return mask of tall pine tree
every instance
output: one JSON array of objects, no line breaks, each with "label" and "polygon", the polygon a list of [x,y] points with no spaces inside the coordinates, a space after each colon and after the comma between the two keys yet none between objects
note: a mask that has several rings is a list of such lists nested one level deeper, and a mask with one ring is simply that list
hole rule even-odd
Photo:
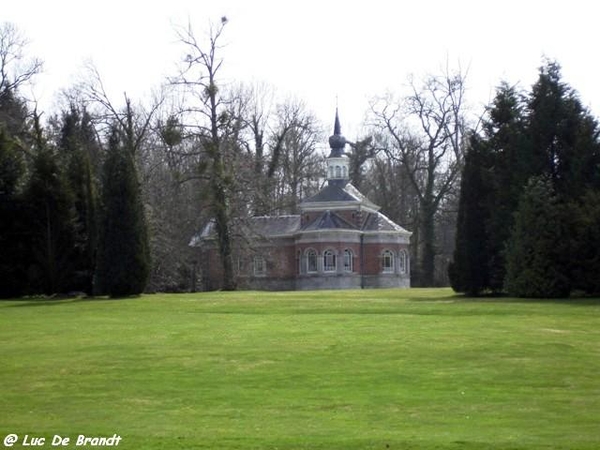
[{"label": "tall pine tree", "polygon": [[147,228],[139,183],[133,157],[133,150],[124,145],[118,127],[114,126],[110,135],[108,149],[102,175],[102,214],[95,280],[95,293],[119,297],[141,294],[146,285],[150,269],[150,254]]},{"label": "tall pine tree", "polygon": [[475,296],[490,289],[489,252],[487,234],[487,227],[490,217],[490,181],[488,175],[490,166],[488,144],[478,136],[472,136],[470,145],[466,152],[461,182],[461,191],[457,224],[456,244],[453,261],[449,266],[448,272],[452,288],[456,291]]},{"label": "tall pine tree", "polygon": [[72,282],[73,288],[91,294],[92,290],[92,281],[96,256],[98,226],[97,207],[97,195],[96,178],[92,162],[98,151],[98,145],[91,129],[92,125],[90,116],[85,110],[81,111],[72,105],[67,112],[63,113],[59,140],[58,144],[61,157],[66,173],[66,177],[74,196],[74,206],[76,211],[74,260],[75,272]]},{"label": "tall pine tree", "polygon": [[21,187],[25,171],[25,166],[22,156],[14,139],[10,136],[3,123],[0,122],[0,246],[2,253],[0,260],[0,298],[18,296],[23,294],[27,281],[26,276],[27,270],[25,261],[28,249],[25,239],[24,226],[24,204],[21,194]]},{"label": "tall pine tree", "polygon": [[[465,180],[461,195],[455,259],[452,269],[453,287],[459,291],[474,293],[486,290],[499,291],[505,286],[511,293],[521,296],[554,296],[567,295],[571,286],[590,292],[595,290],[593,278],[600,275],[578,263],[579,255],[584,255],[589,267],[596,267],[597,251],[588,252],[596,238],[592,229],[597,222],[591,211],[585,211],[585,198],[593,198],[600,190],[600,144],[598,123],[582,105],[574,90],[562,81],[559,64],[549,62],[540,68],[539,77],[528,97],[524,98],[506,83],[500,86],[483,127],[484,134],[478,139],[488,148],[489,157],[479,162],[485,166],[479,168],[465,167]],[[473,175],[486,171],[486,178],[491,184],[485,203],[470,191],[468,185],[473,182]],[[478,244],[485,252],[477,258],[466,258]],[[469,222],[469,217],[484,217],[484,223],[476,226]],[[527,192],[519,204],[519,196],[527,184]],[[476,208],[483,208],[486,212],[475,216]],[[553,274],[549,279],[543,274]],[[548,229],[543,229],[544,220]],[[474,277],[479,269],[482,273]]]},{"label": "tall pine tree", "polygon": [[526,187],[520,200],[513,230],[507,248],[507,260],[506,289],[509,294],[520,297],[549,298],[558,298],[568,296],[571,288],[568,260],[569,256],[569,249],[563,211],[557,195],[555,194],[551,178],[546,176],[532,178]]},{"label": "tall pine tree", "polygon": [[520,193],[531,174],[531,149],[526,134],[522,98],[515,88],[503,82],[498,88],[492,104],[487,112],[487,117],[483,124],[483,134],[471,136],[471,145],[466,154],[462,177],[454,261],[448,270],[452,286],[456,291],[476,295],[485,291],[498,292],[503,290],[505,270],[504,248],[509,236]]},{"label": "tall pine tree", "polygon": [[27,230],[29,234],[29,245],[28,254],[30,258],[28,290],[32,293],[42,293],[46,294],[63,293],[73,290],[72,284],[75,267],[73,259],[75,245],[75,213],[73,196],[58,158],[54,147],[46,141],[37,114],[34,122],[35,142],[31,174],[25,192],[25,199],[27,206]]},{"label": "tall pine tree", "polygon": [[529,112],[528,129],[533,147],[538,152],[539,164],[538,172],[550,175],[558,195],[565,200],[581,197],[590,186],[598,186],[600,163],[600,143],[598,139],[599,128],[597,122],[582,105],[575,91],[562,80],[560,64],[548,61],[540,70],[538,80],[533,86],[528,105]]}]

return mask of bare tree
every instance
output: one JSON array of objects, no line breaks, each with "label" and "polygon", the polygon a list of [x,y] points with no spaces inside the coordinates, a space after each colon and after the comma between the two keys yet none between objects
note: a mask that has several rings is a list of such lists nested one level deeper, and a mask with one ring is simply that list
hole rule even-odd
[{"label": "bare tree", "polygon": [[188,101],[181,112],[187,121],[184,125],[193,139],[197,142],[200,151],[206,155],[206,165],[202,166],[204,173],[208,176],[211,196],[210,204],[218,241],[218,248],[222,266],[223,278],[222,286],[226,290],[235,289],[235,279],[233,267],[231,217],[231,178],[227,173],[225,157],[231,143],[231,117],[228,113],[227,102],[218,85],[218,77],[223,61],[218,55],[221,48],[219,43],[228,19],[223,17],[218,26],[211,26],[206,46],[196,39],[191,25],[178,31],[179,39],[186,49],[187,53],[184,64],[178,76],[170,81],[175,86],[181,87],[188,96]]},{"label": "bare tree", "polygon": [[385,149],[385,153],[388,158],[401,164],[419,200],[417,244],[420,278],[420,284],[431,287],[434,283],[436,248],[435,219],[440,206],[452,190],[459,177],[462,160],[462,146],[465,133],[464,105],[465,83],[465,75],[460,71],[452,73],[448,70],[440,76],[427,76],[421,84],[416,84],[412,79],[410,85],[411,93],[401,101],[390,98],[381,99],[372,105],[372,111],[376,127],[388,136],[388,145]]},{"label": "bare tree", "polygon": [[280,192],[278,204],[282,210],[294,214],[297,210],[297,204],[302,197],[311,194],[311,186],[315,188],[322,171],[322,156],[317,153],[317,145],[322,139],[322,130],[315,116],[307,110],[304,104],[300,102],[289,102],[281,105],[278,112],[280,121],[278,131],[272,135],[273,145],[273,151],[277,152],[281,165]]},{"label": "bare tree", "polygon": [[43,63],[40,59],[34,58],[26,58],[24,54],[24,49],[29,43],[27,39],[22,35],[14,24],[5,22],[0,25],[0,93],[11,91],[15,91],[22,85],[28,82],[37,74],[42,70]]},{"label": "bare tree", "polygon": [[154,98],[150,107],[134,106],[131,99],[124,92],[124,106],[120,107],[112,100],[106,90],[99,70],[90,62],[87,66],[88,79],[79,86],[80,95],[84,100],[85,104],[90,105],[95,111],[95,119],[100,128],[109,129],[116,123],[123,138],[124,143],[138,160],[142,157],[141,153],[144,147],[144,142],[152,130],[153,119],[164,100],[162,94]]},{"label": "bare tree", "polygon": [[[321,134],[321,128],[316,118],[301,101],[291,98],[275,103],[274,90],[264,83],[245,87],[233,93],[231,103],[244,105],[235,108],[234,114],[238,114],[244,130],[240,144],[246,151],[252,170],[245,173],[238,172],[237,178],[247,191],[251,191],[249,202],[251,215],[261,215],[293,211],[307,181],[320,171],[314,167],[318,139]],[[249,178],[244,182],[244,176]]]}]

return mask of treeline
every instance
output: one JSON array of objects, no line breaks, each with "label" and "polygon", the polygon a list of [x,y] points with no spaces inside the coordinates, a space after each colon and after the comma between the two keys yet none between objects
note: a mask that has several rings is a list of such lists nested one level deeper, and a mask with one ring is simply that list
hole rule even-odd
[{"label": "treeline", "polygon": [[[190,242],[209,220],[215,221],[223,278],[221,288],[236,288],[235,245],[253,246],[234,224],[256,215],[296,214],[299,200],[316,192],[324,183],[323,162],[327,131],[301,100],[278,98],[273,88],[264,84],[223,83],[221,77],[220,40],[228,21],[224,18],[210,28],[207,41],[197,40],[191,27],[177,30],[182,49],[180,71],[144,102],[118,101],[105,91],[99,71],[89,66],[84,81],[61,95],[62,107],[46,116],[24,97],[25,88],[41,70],[41,61],[24,57],[26,42],[12,24],[0,26],[0,198],[0,293],[2,297],[77,292],[89,294],[129,295],[142,292],[202,289],[201,263]],[[539,80],[528,95],[504,84],[486,113],[483,128],[477,131],[465,105],[466,79],[460,70],[409,80],[407,92],[374,98],[361,136],[348,137],[351,182],[377,204],[389,218],[413,232],[411,247],[411,283],[416,286],[448,285],[449,277],[455,290],[472,294],[507,291],[517,295],[563,295],[573,290],[597,293],[598,239],[598,125],[571,88],[562,83],[558,65],[549,62],[541,69]]]},{"label": "treeline", "polygon": [[449,272],[453,290],[471,295],[502,292],[521,297],[564,297],[573,292],[600,294],[600,128],[597,121],[582,104],[575,91],[562,80],[559,64],[548,61],[541,67],[538,80],[527,94],[505,83],[498,88],[494,101],[487,111],[482,133],[472,135],[466,153],[461,185],[455,253]]},{"label": "treeline", "polygon": [[[0,75],[0,297],[78,293],[120,296],[156,291],[181,291],[200,287],[197,256],[189,246],[190,240],[217,212],[226,224],[224,240],[231,245],[238,232],[228,224],[232,218],[258,214],[294,213],[298,200],[320,188],[322,154],[317,149],[324,136],[315,115],[300,101],[293,99],[277,100],[269,86],[219,85],[217,75],[221,62],[215,53],[209,68],[203,49],[195,43],[191,30],[179,30],[185,52],[180,71],[144,103],[135,103],[126,96],[119,103],[105,91],[99,72],[92,66],[87,68],[85,80],[60,95],[61,109],[48,117],[23,95],[28,85],[41,71],[42,63],[25,55],[26,41],[12,24],[0,25]],[[223,31],[225,19],[214,33]]]}]

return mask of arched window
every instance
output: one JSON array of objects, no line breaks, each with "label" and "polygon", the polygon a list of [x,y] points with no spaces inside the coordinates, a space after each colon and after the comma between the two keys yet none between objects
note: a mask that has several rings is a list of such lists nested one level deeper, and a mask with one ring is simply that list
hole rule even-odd
[{"label": "arched window", "polygon": [[347,168],[346,166],[342,166],[342,175],[345,180],[347,177]]},{"label": "arched window", "polygon": [[347,272],[353,272],[353,254],[351,250],[345,248],[344,253],[344,271]]},{"label": "arched window", "polygon": [[318,271],[317,264],[317,254],[315,250],[314,249],[310,249],[306,251],[307,263],[307,272],[310,273],[315,273]]},{"label": "arched window", "polygon": [[399,273],[403,274],[407,273],[407,265],[408,261],[407,254],[405,250],[403,250],[399,252],[398,265],[399,263]]},{"label": "arched window", "polygon": [[340,166],[336,166],[335,169],[335,177],[337,178],[341,178],[341,168]]},{"label": "arched window", "polygon": [[267,274],[266,273],[266,262],[263,256],[255,256],[253,262],[253,271],[255,276],[259,276]]},{"label": "arched window", "polygon": [[329,178],[333,178],[334,176],[334,168],[333,166],[329,166]]},{"label": "arched window", "polygon": [[335,253],[331,250],[326,250],[323,254],[323,270],[326,272],[335,272],[336,270],[336,257]]},{"label": "arched window", "polygon": [[389,250],[384,250],[382,254],[382,272],[387,273],[393,273],[394,271],[394,254]]}]

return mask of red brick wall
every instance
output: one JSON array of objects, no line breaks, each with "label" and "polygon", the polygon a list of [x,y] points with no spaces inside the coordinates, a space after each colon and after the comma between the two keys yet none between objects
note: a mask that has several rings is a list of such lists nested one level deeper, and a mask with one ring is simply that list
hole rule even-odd
[{"label": "red brick wall", "polygon": [[[266,278],[290,279],[298,275],[298,267],[297,254],[299,250],[303,256],[307,249],[311,248],[317,251],[320,258],[325,250],[332,249],[338,253],[338,264],[343,264],[342,254],[345,249],[350,249],[354,255],[353,267],[356,274],[360,273],[361,267],[360,243],[321,242],[312,244],[303,244],[296,246],[287,240],[279,242],[275,241],[272,246],[258,247],[244,258],[244,271],[240,275],[247,277],[254,277],[253,268],[253,255],[259,255],[265,258],[267,266]],[[405,250],[408,254],[408,246],[404,244],[368,243],[364,245],[364,275],[377,275],[381,273],[381,255],[384,250],[390,250],[397,256],[400,250]],[[206,251],[201,257],[200,264],[206,275],[205,280],[209,282],[206,288],[213,289],[219,289],[222,276],[222,268],[216,247]],[[235,273],[237,273],[238,263],[236,255],[233,260]]]},{"label": "red brick wall", "polygon": [[384,250],[389,250],[393,252],[395,256],[398,256],[399,251],[404,250],[408,251],[407,246],[402,244],[386,244],[379,243],[375,244],[364,244],[364,250],[365,254],[364,259],[365,266],[364,271],[364,275],[375,275],[381,273],[382,269],[381,264],[381,255]]}]

